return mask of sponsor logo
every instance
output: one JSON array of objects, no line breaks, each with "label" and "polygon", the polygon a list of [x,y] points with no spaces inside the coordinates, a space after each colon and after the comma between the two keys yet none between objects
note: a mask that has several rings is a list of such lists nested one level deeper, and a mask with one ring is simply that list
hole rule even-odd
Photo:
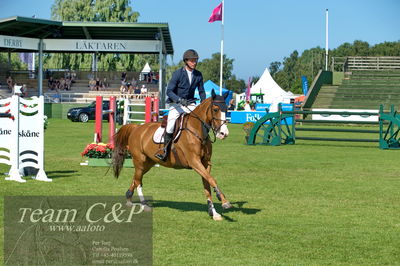
[{"label": "sponsor logo", "polygon": [[40,136],[40,133],[38,132],[32,132],[29,130],[21,130],[23,131],[19,132],[19,137],[24,137],[28,138],[32,137],[36,138]]},{"label": "sponsor logo", "polygon": [[0,135],[11,135],[12,130],[6,129],[4,129],[0,128]]},{"label": "sponsor logo", "polygon": [[262,116],[261,114],[257,114],[256,112],[256,114],[246,113],[246,122],[257,122]]}]

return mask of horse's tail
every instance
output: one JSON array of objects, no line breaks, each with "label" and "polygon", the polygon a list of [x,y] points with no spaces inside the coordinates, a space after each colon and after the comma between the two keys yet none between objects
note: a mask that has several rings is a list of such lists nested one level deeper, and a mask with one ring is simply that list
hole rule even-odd
[{"label": "horse's tail", "polygon": [[128,149],[127,148],[129,138],[134,127],[138,126],[134,124],[129,124],[121,127],[118,131],[114,136],[114,149],[112,155],[112,163],[114,175],[115,178],[118,178],[122,169],[125,158],[126,153]]}]

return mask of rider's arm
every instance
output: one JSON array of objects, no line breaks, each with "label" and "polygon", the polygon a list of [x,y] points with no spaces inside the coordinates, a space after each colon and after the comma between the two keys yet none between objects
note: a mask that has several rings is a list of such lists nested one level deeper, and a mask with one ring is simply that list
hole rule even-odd
[{"label": "rider's arm", "polygon": [[166,93],[167,95],[173,102],[178,103],[180,98],[174,91],[178,86],[180,78],[181,74],[180,76],[181,70],[180,72],[179,70],[174,72],[170,81],[168,84]]},{"label": "rider's arm", "polygon": [[201,102],[205,100],[206,98],[206,94],[204,88],[203,78],[201,73],[200,72],[200,77],[201,79],[198,86],[198,90],[201,101]]}]

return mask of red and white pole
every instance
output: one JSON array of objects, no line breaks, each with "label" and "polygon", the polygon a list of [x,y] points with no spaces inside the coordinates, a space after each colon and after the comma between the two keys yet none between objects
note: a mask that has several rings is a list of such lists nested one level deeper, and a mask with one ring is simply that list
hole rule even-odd
[{"label": "red and white pole", "polygon": [[157,122],[158,121],[159,111],[159,98],[153,98],[153,116],[152,114],[153,119],[152,120],[153,122]]},{"label": "red and white pole", "polygon": [[150,97],[146,97],[145,100],[145,123],[148,123],[152,121],[151,116],[152,116],[151,112],[152,114],[152,98]]},{"label": "red and white pole", "polygon": [[109,123],[109,143],[113,145],[114,145],[114,137],[116,125],[116,109],[117,111],[116,102],[116,97],[114,96],[110,96],[110,104]]},{"label": "red and white pole", "polygon": [[98,143],[101,142],[102,142],[102,127],[103,105],[103,97],[101,96],[96,96],[96,101],[95,120],[95,127],[94,142]]}]

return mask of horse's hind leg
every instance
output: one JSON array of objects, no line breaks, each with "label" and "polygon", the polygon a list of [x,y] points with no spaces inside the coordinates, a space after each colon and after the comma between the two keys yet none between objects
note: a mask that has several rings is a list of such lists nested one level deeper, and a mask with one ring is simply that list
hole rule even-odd
[{"label": "horse's hind leg", "polygon": [[130,187],[126,193],[127,202],[127,206],[128,205],[132,206],[132,199],[134,192],[135,189],[137,189],[139,198],[141,202],[143,205],[147,205],[147,204],[143,195],[142,188],[142,183],[143,175],[147,173],[151,168],[154,164],[151,160],[146,159],[144,162],[138,161],[139,160],[134,160],[135,170],[133,178]]}]

